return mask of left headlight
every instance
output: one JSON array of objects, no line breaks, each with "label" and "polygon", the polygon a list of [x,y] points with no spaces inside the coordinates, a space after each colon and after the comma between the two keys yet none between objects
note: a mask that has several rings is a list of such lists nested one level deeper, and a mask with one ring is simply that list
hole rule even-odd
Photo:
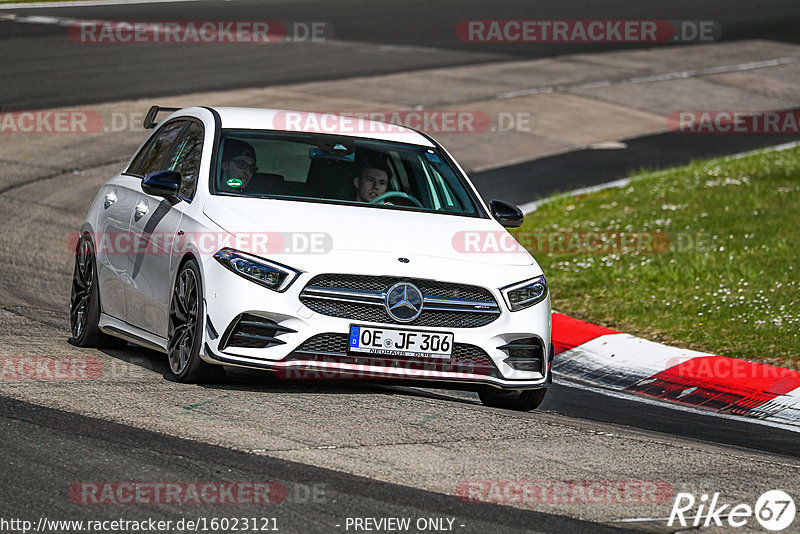
[{"label": "left headlight", "polygon": [[225,267],[235,273],[253,282],[278,292],[285,291],[301,273],[289,267],[229,248],[223,248],[214,255],[215,259]]},{"label": "left headlight", "polygon": [[501,289],[507,303],[511,311],[517,311],[534,305],[545,299],[548,293],[547,283],[544,275],[539,276]]}]

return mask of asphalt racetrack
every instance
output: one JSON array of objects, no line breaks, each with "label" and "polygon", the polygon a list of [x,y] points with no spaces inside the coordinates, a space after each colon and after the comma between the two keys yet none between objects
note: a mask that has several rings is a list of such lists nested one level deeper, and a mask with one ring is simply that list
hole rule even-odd
[{"label": "asphalt racetrack", "polygon": [[[665,525],[676,492],[722,494],[727,503],[754,502],[763,492],[780,488],[798,498],[799,434],[792,430],[616,395],[557,378],[539,411],[518,413],[482,407],[473,393],[371,383],[310,383],[284,381],[258,373],[240,373],[208,386],[182,385],[168,378],[166,359],[160,354],[131,346],[118,350],[84,350],[70,345],[67,308],[73,257],[63,244],[68,233],[77,230],[96,191],[131,156],[132,142],[74,141],[65,144],[36,139],[37,158],[18,158],[7,149],[0,158],[0,267],[0,358],[96,358],[106,371],[95,381],[0,380],[0,518],[99,520],[156,518],[166,520],[252,516],[275,519],[280,532],[355,532],[354,518],[436,519],[408,531],[535,532],[678,531]],[[222,91],[450,67],[637,49],[644,45],[556,43],[534,47],[460,42],[453,29],[463,19],[618,19],[715,20],[723,26],[725,41],[764,40],[799,43],[800,4],[796,2],[670,2],[539,3],[523,2],[372,2],[340,1],[262,2],[242,0],[0,10],[1,111],[77,106],[209,91]],[[608,182],[639,168],[664,167],[704,156],[729,154],[795,140],[798,136],[708,136],[698,140],[664,132],[628,140],[626,151],[584,149],[471,173],[483,196],[525,203],[555,191]],[[69,41],[64,35],[70,20],[231,20],[326,21],[334,37],[325,43],[285,43],[260,47],[240,45],[142,45],[94,47]],[[273,482],[287,489],[283,502],[264,506],[149,502],[141,504],[86,504],[72,489],[90,482],[132,482]],[[471,502],[463,496],[464,485],[496,481],[587,482],[669,487],[669,498],[620,500],[610,494],[596,502],[581,498],[502,499],[493,504]],[[526,182],[518,176],[561,178]],[[746,531],[763,532],[753,518]],[[710,525],[703,532],[728,532]],[[0,149],[12,142],[0,136]]]},{"label": "asphalt racetrack", "polygon": [[[147,97],[351,77],[447,66],[560,56],[565,54],[641,48],[650,44],[612,43],[539,43],[535,46],[520,46],[515,43],[487,43],[461,42],[455,31],[461,20],[506,19],[623,19],[706,20],[720,22],[725,40],[763,39],[799,43],[800,5],[793,1],[761,1],[757,9],[747,0],[695,2],[690,0],[629,2],[620,0],[598,3],[585,0],[559,3],[509,0],[486,3],[479,0],[429,2],[416,0],[399,3],[383,0],[367,3],[355,0],[283,2],[239,0],[231,2],[207,1],[109,6],[1,10],[0,15],[26,17],[42,16],[66,19],[60,23],[33,21],[25,23],[0,20],[0,59],[3,65],[0,106],[7,110],[48,108]],[[72,20],[162,21],[175,20],[278,21],[284,24],[326,22],[334,38],[323,43],[297,42],[260,46],[229,44],[196,46],[192,44],[123,44],[107,47],[64,41],[65,26]]]}]

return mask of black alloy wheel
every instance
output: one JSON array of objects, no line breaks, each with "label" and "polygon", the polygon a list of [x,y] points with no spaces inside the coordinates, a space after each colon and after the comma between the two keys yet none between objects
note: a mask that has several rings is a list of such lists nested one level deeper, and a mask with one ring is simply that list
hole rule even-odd
[{"label": "black alloy wheel", "polygon": [[220,373],[222,367],[204,362],[200,356],[203,322],[203,297],[200,273],[196,260],[190,258],[181,268],[177,276],[169,308],[168,341],[168,354],[170,369],[174,377],[180,382],[195,383],[211,379]]},{"label": "black alloy wheel", "polygon": [[70,325],[74,343],[81,347],[96,347],[119,348],[126,346],[127,341],[102,333],[99,328],[100,304],[94,246],[88,236],[84,235],[79,240],[75,253],[75,261],[70,300]]}]

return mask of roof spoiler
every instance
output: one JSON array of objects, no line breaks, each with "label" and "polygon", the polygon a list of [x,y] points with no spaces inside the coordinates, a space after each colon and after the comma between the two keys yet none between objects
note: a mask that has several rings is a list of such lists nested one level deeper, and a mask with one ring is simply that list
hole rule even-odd
[{"label": "roof spoiler", "polygon": [[146,129],[153,129],[157,124],[156,120],[156,115],[160,112],[173,112],[178,111],[182,108],[165,107],[153,106],[148,110],[143,122],[143,127]]}]

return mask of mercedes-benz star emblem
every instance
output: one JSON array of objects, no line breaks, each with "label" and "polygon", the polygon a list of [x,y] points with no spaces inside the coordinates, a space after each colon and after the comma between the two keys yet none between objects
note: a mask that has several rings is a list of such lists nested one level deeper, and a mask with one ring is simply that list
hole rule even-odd
[{"label": "mercedes-benz star emblem", "polygon": [[421,291],[413,284],[405,282],[401,282],[390,287],[386,294],[385,301],[386,312],[394,319],[399,322],[410,322],[416,319],[422,311],[423,305],[423,299]]}]

